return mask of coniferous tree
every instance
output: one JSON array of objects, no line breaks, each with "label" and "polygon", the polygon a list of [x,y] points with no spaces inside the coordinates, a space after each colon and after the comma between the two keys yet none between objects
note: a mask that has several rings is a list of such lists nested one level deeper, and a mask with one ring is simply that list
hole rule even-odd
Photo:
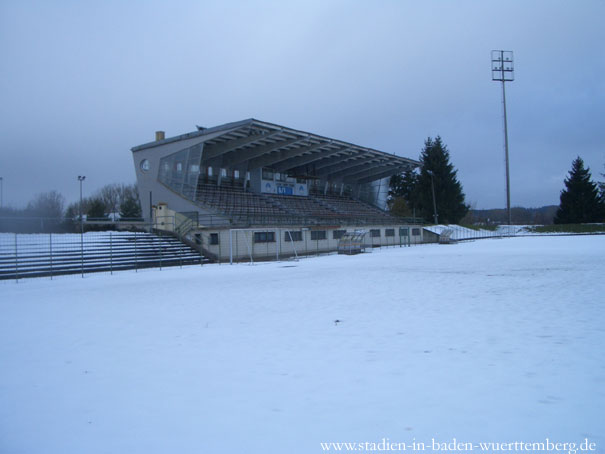
[{"label": "coniferous tree", "polygon": [[87,219],[92,220],[106,220],[106,206],[103,201],[99,198],[92,198],[89,205],[88,209],[86,213],[87,215]]},{"label": "coniferous tree", "polygon": [[414,191],[416,202],[422,216],[426,219],[433,219],[433,184],[434,186],[435,201],[439,220],[441,224],[457,223],[465,216],[469,208],[465,201],[465,196],[463,192],[461,183],[457,180],[457,171],[450,162],[450,153],[438,135],[435,139],[429,137],[426,141],[420,157],[422,165],[416,182]]},{"label": "coniferous tree", "polygon": [[137,220],[141,219],[142,213],[141,207],[139,201],[129,194],[120,205],[120,218],[122,219]]},{"label": "coniferous tree", "polygon": [[561,191],[560,198],[560,204],[554,220],[554,224],[586,223],[603,221],[605,214],[605,207],[596,184],[591,179],[589,168],[584,168],[584,161],[578,156],[573,162],[568,178],[565,179],[565,189]]},{"label": "coniferous tree", "polygon": [[[599,189],[601,192],[601,200],[604,204],[605,202],[605,181],[600,181],[599,184]],[[602,173],[601,176],[604,177],[605,177],[605,173]]]},{"label": "coniferous tree", "polygon": [[417,204],[415,191],[418,174],[413,170],[408,170],[402,174],[393,175],[390,180],[388,197],[387,201],[391,213],[400,216],[413,216]]}]

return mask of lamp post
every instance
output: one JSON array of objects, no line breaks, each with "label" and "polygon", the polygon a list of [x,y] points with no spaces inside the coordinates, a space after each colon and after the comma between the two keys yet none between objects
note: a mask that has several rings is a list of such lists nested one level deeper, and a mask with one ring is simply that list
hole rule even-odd
[{"label": "lamp post", "polygon": [[80,206],[79,210],[80,214],[81,239],[81,273],[83,279],[84,277],[84,264],[83,241],[83,224],[82,201],[82,184],[85,178],[85,176],[78,176],[78,179],[80,187]]},{"label": "lamp post", "polygon": [[0,209],[3,208],[3,177],[0,177]]},{"label": "lamp post", "polygon": [[80,220],[81,234],[83,234],[83,216],[82,209],[83,205],[82,192],[82,184],[85,179],[85,176],[78,176],[78,178],[80,189],[80,197],[79,212]]},{"label": "lamp post", "polygon": [[438,215],[436,205],[436,201],[434,185],[434,175],[433,171],[427,169],[427,173],[431,176],[431,184],[433,200],[433,206],[434,212],[433,217],[434,215],[434,221],[437,226],[438,222]]},{"label": "lamp post", "polygon": [[506,177],[506,192],[507,202],[508,224],[512,225],[510,198],[510,186],[509,163],[508,140],[506,103],[505,92],[505,81],[514,82],[513,51],[493,50],[491,53],[491,59],[492,81],[502,81],[502,91],[504,122],[504,137],[505,155]]}]

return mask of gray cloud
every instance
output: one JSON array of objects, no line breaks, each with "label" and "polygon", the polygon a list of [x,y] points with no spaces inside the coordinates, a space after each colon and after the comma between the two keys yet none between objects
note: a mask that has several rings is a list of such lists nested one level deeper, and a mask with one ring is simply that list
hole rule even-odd
[{"label": "gray cloud", "polygon": [[548,0],[502,4],[479,1],[384,1],[370,2],[209,2],[187,1],[82,2],[70,1],[46,2],[10,1],[0,4],[0,50],[3,56],[1,79],[0,175],[4,178],[4,203],[21,207],[37,193],[55,188],[74,201],[78,193],[77,175],[86,174],[85,191],[89,193],[110,182],[134,182],[130,147],[152,140],[154,130],[163,129],[170,136],[194,130],[194,124],[210,126],[252,117],[416,158],[426,137],[440,134],[450,150],[469,201],[481,209],[505,205],[501,96],[500,84],[491,81],[489,57],[491,49],[509,49],[515,52],[516,81],[507,85],[513,205],[530,206],[555,204],[574,156],[581,155],[596,177],[603,171],[605,134],[601,124],[605,114],[605,61],[602,50],[605,34],[600,22],[605,15],[605,4],[597,0],[572,3]]}]

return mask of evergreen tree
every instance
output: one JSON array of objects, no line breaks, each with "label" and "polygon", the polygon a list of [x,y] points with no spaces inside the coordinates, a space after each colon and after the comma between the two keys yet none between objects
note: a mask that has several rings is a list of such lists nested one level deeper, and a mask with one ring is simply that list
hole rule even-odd
[{"label": "evergreen tree", "polygon": [[413,216],[417,204],[415,191],[418,174],[413,170],[408,170],[402,174],[393,175],[390,180],[388,197],[387,202],[391,213],[397,216]]},{"label": "evergreen tree", "polygon": [[390,180],[389,196],[389,200],[392,200],[398,197],[403,197],[408,205],[413,205],[415,201],[415,188],[418,176],[414,170],[408,170],[401,174],[393,175]]},{"label": "evergreen tree", "polygon": [[90,200],[88,209],[86,213],[87,215],[87,219],[94,220],[102,220],[106,219],[106,206],[103,201],[99,198],[94,198]]},{"label": "evergreen tree", "polygon": [[142,212],[139,201],[132,196],[133,195],[128,195],[123,201],[120,205],[120,218],[124,219],[133,220],[140,220],[142,216]]},{"label": "evergreen tree", "polygon": [[[601,200],[604,204],[605,202],[605,181],[600,181],[599,184],[599,188],[601,192]],[[602,173],[601,176],[604,177],[605,177],[605,173]]]},{"label": "evergreen tree", "polygon": [[450,153],[438,135],[434,140],[429,137],[425,142],[420,158],[422,164],[420,173],[417,178],[413,193],[419,214],[426,219],[433,219],[433,185],[436,206],[439,222],[443,224],[457,223],[467,214],[469,207],[465,203],[465,196],[463,192],[461,183],[457,180],[457,171],[450,162]]},{"label": "evergreen tree", "polygon": [[605,216],[605,206],[596,184],[591,181],[591,176],[589,168],[584,168],[584,161],[578,156],[573,162],[568,178],[564,181],[566,189],[562,190],[560,196],[560,204],[554,220],[554,224],[586,223],[603,221]]}]

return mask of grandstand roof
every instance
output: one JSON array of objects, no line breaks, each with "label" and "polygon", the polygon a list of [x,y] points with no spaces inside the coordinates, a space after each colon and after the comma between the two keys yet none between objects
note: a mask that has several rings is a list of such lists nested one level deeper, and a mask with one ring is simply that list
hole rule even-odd
[{"label": "grandstand roof", "polygon": [[309,178],[317,178],[348,183],[368,183],[419,166],[419,162],[411,159],[307,132],[253,119],[249,119],[210,128],[198,127],[198,131],[145,144],[132,148],[134,152],[180,141],[199,138],[203,142],[202,165],[230,168],[245,166],[248,170],[265,167],[294,176]]}]

